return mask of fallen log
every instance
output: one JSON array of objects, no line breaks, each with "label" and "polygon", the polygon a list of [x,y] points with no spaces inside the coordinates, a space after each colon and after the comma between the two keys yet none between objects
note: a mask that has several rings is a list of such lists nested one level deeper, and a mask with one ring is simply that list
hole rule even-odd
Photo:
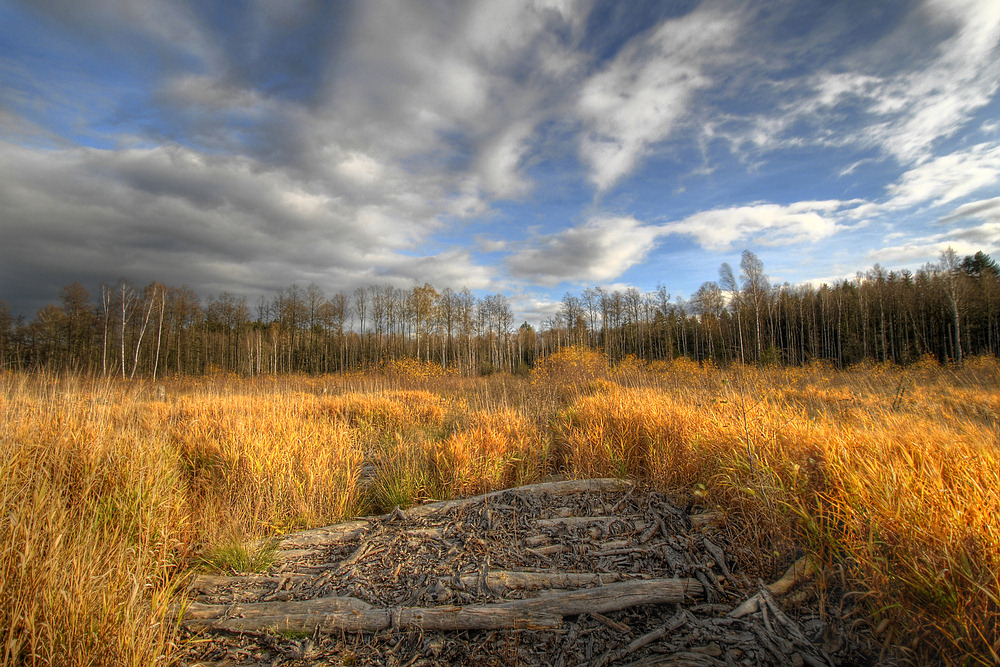
[{"label": "fallen log", "polygon": [[359,599],[346,597],[317,598],[303,601],[226,605],[191,604],[183,610],[181,625],[190,629],[222,629],[239,632],[256,632],[282,630],[303,632],[343,630],[350,631],[374,631],[392,628],[434,630],[511,629],[553,629],[561,626],[563,617],[589,612],[605,613],[647,604],[677,604],[703,597],[705,591],[698,581],[690,579],[650,579],[619,582],[593,588],[556,592],[538,597],[492,604],[419,608],[377,609]]},{"label": "fallen log", "polygon": [[393,519],[409,519],[426,517],[447,512],[451,510],[497,499],[506,493],[543,495],[554,496],[588,492],[621,491],[634,485],[633,481],[614,478],[600,478],[596,479],[570,480],[554,482],[545,482],[518,487],[514,489],[503,490],[463,499],[441,501],[413,507],[406,510],[395,511],[382,517],[386,520]]},{"label": "fallen log", "polygon": [[[486,586],[492,589],[504,588],[514,590],[530,590],[578,588],[585,585],[611,583],[621,581],[622,575],[615,573],[588,573],[554,572],[491,571],[486,575]],[[463,586],[473,586],[478,585],[480,579],[479,575],[461,575],[460,580]]]},{"label": "fallen log", "polygon": [[224,630],[232,632],[265,633],[279,633],[283,632],[310,633],[318,629],[322,631],[378,631],[393,627],[391,609],[370,609],[323,613],[300,613],[277,616],[265,616],[239,617],[215,619],[193,619],[182,624],[189,630]]},{"label": "fallen log", "polygon": [[687,620],[685,614],[681,612],[674,616],[662,627],[654,630],[634,640],[624,647],[606,653],[598,658],[592,663],[592,667],[601,667],[612,662],[618,661],[627,656],[677,630],[684,625]]},{"label": "fallen log", "polygon": [[299,614],[318,614],[349,611],[368,610],[374,608],[368,603],[353,597],[324,597],[299,601],[222,604],[209,604],[194,602],[184,607],[183,612],[184,621],[221,619],[234,617],[251,618],[271,618]]},{"label": "fallen log", "polygon": [[[571,480],[539,483],[506,490],[497,491],[468,498],[435,502],[417,506],[404,510],[397,509],[379,518],[388,521],[423,518],[447,512],[451,510],[497,499],[503,494],[510,493],[558,496],[586,492],[619,491],[635,485],[632,481],[613,478],[598,479]],[[288,535],[277,541],[275,561],[282,562],[313,554],[317,548],[365,537],[371,526],[370,519],[360,519],[353,521],[320,527]],[[258,546],[264,545],[267,541],[259,541]]]},{"label": "fallen log", "polygon": [[403,608],[393,615],[393,627],[405,629],[418,629],[426,631],[479,629],[486,630],[517,629],[531,629],[538,630],[559,628],[562,624],[563,615],[537,610],[526,610],[510,603],[475,606],[453,606],[422,608]]},{"label": "fallen log", "polygon": [[277,548],[282,550],[297,549],[329,545],[352,540],[364,536],[370,526],[370,522],[366,520],[357,520],[344,523],[322,527],[291,534],[281,539],[277,544]]}]

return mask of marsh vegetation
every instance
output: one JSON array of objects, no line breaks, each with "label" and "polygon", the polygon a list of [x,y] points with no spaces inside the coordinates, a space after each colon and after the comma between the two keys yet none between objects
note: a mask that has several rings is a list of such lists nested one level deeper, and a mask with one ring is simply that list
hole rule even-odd
[{"label": "marsh vegetation", "polygon": [[876,633],[889,655],[918,662],[992,664],[998,659],[1000,626],[1000,365],[994,357],[970,358],[962,366],[869,364],[841,370],[822,363],[795,368],[643,361],[629,356],[612,365],[598,352],[574,346],[543,358],[529,374],[466,377],[444,371],[439,364],[403,360],[366,373],[243,377],[222,374],[151,381],[19,373],[0,375],[0,511],[0,625],[3,664],[164,664],[181,648],[176,619],[168,611],[194,573],[207,570],[242,571],[267,565],[266,538],[432,499],[454,498],[538,481],[557,473],[570,478],[627,477],[657,491],[704,504],[730,516],[760,576],[777,576],[797,554],[812,553],[827,566],[828,577],[816,583],[819,595],[836,588],[864,602],[853,622]]}]

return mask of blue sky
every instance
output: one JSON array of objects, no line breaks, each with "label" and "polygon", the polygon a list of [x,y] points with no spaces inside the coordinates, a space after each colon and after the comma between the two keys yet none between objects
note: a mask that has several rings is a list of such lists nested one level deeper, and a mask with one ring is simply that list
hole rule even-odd
[{"label": "blue sky", "polygon": [[748,247],[760,256],[773,283],[834,281],[873,267],[919,268],[951,245],[961,256],[980,250],[1000,256],[1000,3],[995,0],[608,2],[593,0],[358,1],[0,0],[0,296],[28,317],[75,279],[93,290],[101,280],[190,286],[203,296],[227,291],[256,299],[290,285],[314,282],[328,292],[387,282],[406,289],[416,283],[508,295],[519,317],[537,323],[555,311],[563,294],[597,286],[653,291],[658,283],[684,299]]}]

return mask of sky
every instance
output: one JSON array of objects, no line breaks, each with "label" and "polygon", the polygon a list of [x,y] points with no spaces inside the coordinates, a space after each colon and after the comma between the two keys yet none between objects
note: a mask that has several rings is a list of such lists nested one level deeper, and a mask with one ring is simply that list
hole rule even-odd
[{"label": "sky", "polygon": [[563,295],[598,286],[652,291],[662,284],[673,297],[688,298],[726,262],[737,268],[744,248],[758,254],[773,284],[837,281],[874,267],[919,269],[951,246],[960,257],[980,250],[1000,259],[1000,3],[996,0],[629,0],[343,0],[0,0],[0,298],[28,318],[76,280],[96,295],[100,281],[188,285],[204,298],[226,292],[247,297],[250,306],[293,284],[316,284],[327,293],[383,284],[506,294],[518,319],[538,324],[555,312]]}]

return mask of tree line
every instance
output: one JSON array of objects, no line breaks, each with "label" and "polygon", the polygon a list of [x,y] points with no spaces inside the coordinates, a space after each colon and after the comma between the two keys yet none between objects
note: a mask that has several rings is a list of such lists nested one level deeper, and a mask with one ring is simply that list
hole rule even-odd
[{"label": "tree line", "polygon": [[742,253],[738,273],[727,263],[720,267],[717,281],[704,282],[690,299],[672,298],[664,286],[650,293],[596,287],[564,296],[556,313],[536,329],[526,322],[517,327],[509,300],[502,293],[478,297],[467,290],[437,289],[427,283],[404,290],[388,284],[328,295],[314,283],[304,288],[294,284],[251,306],[246,299],[227,292],[203,299],[188,287],[170,287],[154,281],[142,289],[124,280],[101,285],[95,300],[79,282],[61,288],[59,302],[43,306],[32,320],[12,316],[6,303],[0,300],[0,368],[64,370],[125,378],[229,372],[250,375],[294,372],[325,373],[375,367],[391,360],[414,359],[471,374],[524,371],[539,357],[573,344],[602,350],[613,364],[631,355],[648,361],[685,357],[696,361],[801,364],[824,359],[841,366],[867,361],[907,363],[929,355],[941,362],[960,362],[967,355],[1000,355],[1000,267],[982,251],[960,259],[950,248],[937,261],[916,271],[889,271],[878,265],[856,277],[818,286],[771,284],[760,259],[748,249]]}]

